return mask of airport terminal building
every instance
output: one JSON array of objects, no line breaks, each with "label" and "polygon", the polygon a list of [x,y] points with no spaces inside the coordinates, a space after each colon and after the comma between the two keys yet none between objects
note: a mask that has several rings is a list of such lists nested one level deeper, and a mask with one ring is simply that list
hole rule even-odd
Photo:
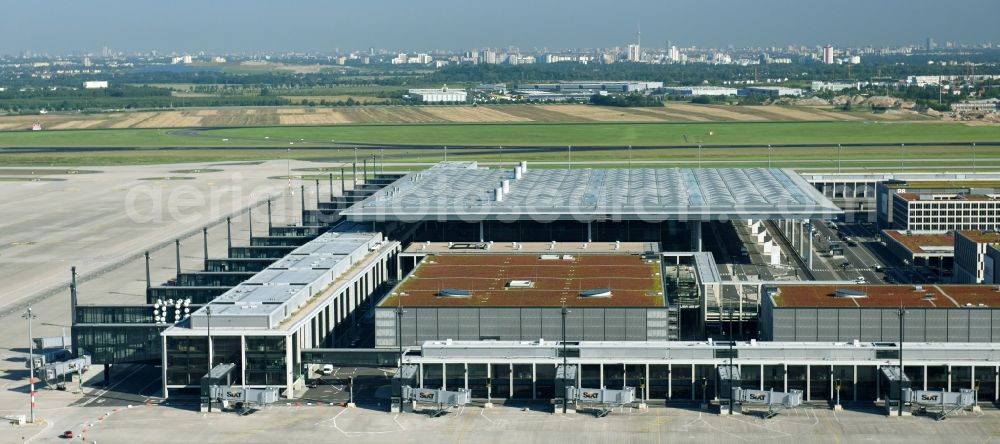
[{"label": "airport terminal building", "polygon": [[[523,161],[512,168],[486,169],[473,162],[445,162],[422,171],[387,178],[332,209],[331,223],[287,228],[290,238],[258,240],[225,266],[245,268],[180,280],[215,284],[191,288],[204,296],[200,303],[142,306],[143,335],[142,357],[162,365],[164,395],[193,388],[216,364],[234,364],[235,383],[256,387],[280,387],[287,398],[296,397],[314,365],[333,363],[352,353],[373,353],[381,366],[416,365],[414,384],[427,388],[468,388],[476,398],[552,399],[559,364],[574,365],[577,387],[640,387],[644,399],[695,400],[702,391],[715,390],[719,366],[733,362],[740,370],[743,387],[804,390],[807,401],[832,398],[835,380],[843,383],[845,399],[876,400],[884,393],[879,369],[899,364],[899,318],[894,318],[902,293],[906,312],[904,372],[916,386],[944,389],[977,388],[979,400],[997,400],[999,323],[995,288],[980,286],[932,286],[919,291],[909,286],[853,286],[847,282],[807,282],[723,281],[711,254],[705,251],[702,229],[710,223],[767,220],[804,227],[806,221],[829,220],[844,213],[812,185],[790,169],[591,168],[534,170]],[[372,350],[344,349],[343,334],[370,312],[374,321]],[[744,303],[754,322],[759,314],[759,335],[726,326],[721,306],[739,307],[742,322]],[[680,309],[697,309],[701,341],[679,341]],[[86,344],[88,332],[113,325],[92,322],[74,327],[75,342]],[[680,286],[682,260],[692,263],[695,277],[689,288]],[[731,291],[738,286],[753,287],[749,296]],[[710,318],[719,330],[704,328]]]}]

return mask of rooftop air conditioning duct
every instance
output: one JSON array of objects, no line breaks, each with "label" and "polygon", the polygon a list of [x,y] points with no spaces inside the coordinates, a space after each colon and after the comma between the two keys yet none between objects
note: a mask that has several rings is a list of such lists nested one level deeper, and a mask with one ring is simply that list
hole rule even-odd
[{"label": "rooftop air conditioning duct", "polygon": [[866,298],[867,294],[862,291],[853,290],[849,289],[836,289],[834,296],[837,298],[849,298],[853,299],[862,298]]},{"label": "rooftop air conditioning duct", "polygon": [[591,289],[582,291],[578,294],[582,298],[612,298],[612,292],[610,288],[599,288],[597,289]]},{"label": "rooftop air conditioning duct", "polygon": [[462,289],[450,288],[443,288],[438,294],[439,297],[450,298],[467,298],[471,297],[471,291]]}]

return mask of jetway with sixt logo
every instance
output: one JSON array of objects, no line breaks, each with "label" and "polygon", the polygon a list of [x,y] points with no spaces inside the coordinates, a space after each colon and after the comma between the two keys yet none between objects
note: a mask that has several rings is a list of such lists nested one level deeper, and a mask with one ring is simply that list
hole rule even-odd
[{"label": "jetway with sixt logo", "polygon": [[437,389],[413,388],[409,386],[402,386],[402,396],[403,400],[410,402],[410,411],[415,406],[419,404],[431,404],[437,407],[435,410],[431,410],[431,416],[435,417],[443,415],[449,408],[463,406],[471,402],[471,392],[463,388],[456,391],[452,391]]},{"label": "jetway with sixt logo", "polygon": [[909,391],[911,406],[933,417],[937,420],[941,420],[952,414],[965,409],[970,409],[976,406],[976,400],[975,391],[971,389],[963,389],[958,392],[917,390]]},{"label": "jetway with sixt logo", "polygon": [[764,418],[770,418],[776,415],[783,409],[794,408],[801,405],[803,392],[800,390],[791,390],[788,392],[779,392],[771,390],[760,390],[746,389],[739,387],[732,387],[732,398],[735,403],[734,410],[739,411],[744,410],[748,407],[757,406],[762,406],[768,408]]},{"label": "jetway with sixt logo", "polygon": [[81,385],[82,383],[82,374],[88,369],[91,364],[91,358],[88,354],[77,358],[70,359],[66,361],[54,362],[44,365],[38,369],[38,374],[47,386],[55,382],[58,389],[62,390],[66,390],[66,375],[70,376],[70,380],[72,380],[72,374],[78,374]]},{"label": "jetway with sixt logo", "polygon": [[621,390],[584,388],[579,388],[571,386],[565,387],[567,400],[578,408],[585,407],[591,407],[595,409],[595,416],[600,417],[607,416],[615,408],[634,403],[636,399],[634,387],[625,387]]},{"label": "jetway with sixt logo", "polygon": [[223,408],[227,408],[229,403],[243,403],[255,405],[265,405],[277,402],[279,394],[278,388],[274,387],[257,388],[238,386],[222,386],[216,385],[211,387],[212,400],[221,401]]}]

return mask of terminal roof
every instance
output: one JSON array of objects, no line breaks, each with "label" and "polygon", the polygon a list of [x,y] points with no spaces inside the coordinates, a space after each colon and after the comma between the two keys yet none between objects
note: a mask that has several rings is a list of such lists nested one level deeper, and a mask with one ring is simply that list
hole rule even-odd
[{"label": "terminal roof", "polygon": [[[453,255],[428,255],[410,275],[381,302],[381,307],[483,307],[627,307],[664,307],[664,300],[659,258],[651,259],[639,255],[617,254],[535,254]],[[582,295],[592,290],[609,290],[610,297],[590,297]]]},{"label": "terminal roof", "polygon": [[[944,309],[967,308],[1000,308],[1000,292],[995,285],[926,285],[922,286],[908,285],[779,285],[776,292],[769,295],[773,305],[780,308],[878,308],[895,309],[901,306],[905,308]],[[866,297],[835,297],[836,290],[848,290],[863,293]]]},{"label": "terminal roof", "polygon": [[897,230],[883,230],[883,232],[888,238],[902,246],[911,253],[916,255],[932,253],[936,254],[947,253],[950,255],[954,253],[954,236],[951,232],[945,231],[925,231],[909,232]]},{"label": "terminal roof", "polygon": [[227,291],[191,315],[190,328],[208,327],[210,309],[212,328],[241,328],[272,329],[293,314],[364,257],[382,242],[381,233],[347,232],[335,232],[331,231],[319,236],[253,276],[249,279]]},{"label": "terminal roof", "polygon": [[[351,221],[393,221],[414,222],[428,220],[472,222],[486,220],[511,222],[521,220],[547,221],[560,220],[594,221],[637,220],[656,222],[667,220],[788,219],[829,219],[843,212],[793,170],[756,168],[736,169],[697,168],[532,169],[522,162],[525,168],[519,180],[513,169],[480,169],[475,163],[453,164],[408,174],[387,187],[344,211],[344,215]],[[509,181],[509,188],[499,200],[495,197],[504,180]]]}]

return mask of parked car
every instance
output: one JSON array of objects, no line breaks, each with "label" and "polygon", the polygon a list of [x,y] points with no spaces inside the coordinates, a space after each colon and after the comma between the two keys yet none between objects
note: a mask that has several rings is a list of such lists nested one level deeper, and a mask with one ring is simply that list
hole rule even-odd
[{"label": "parked car", "polygon": [[330,364],[325,364],[322,368],[320,372],[322,375],[327,376],[331,375],[334,371],[334,367]]}]

